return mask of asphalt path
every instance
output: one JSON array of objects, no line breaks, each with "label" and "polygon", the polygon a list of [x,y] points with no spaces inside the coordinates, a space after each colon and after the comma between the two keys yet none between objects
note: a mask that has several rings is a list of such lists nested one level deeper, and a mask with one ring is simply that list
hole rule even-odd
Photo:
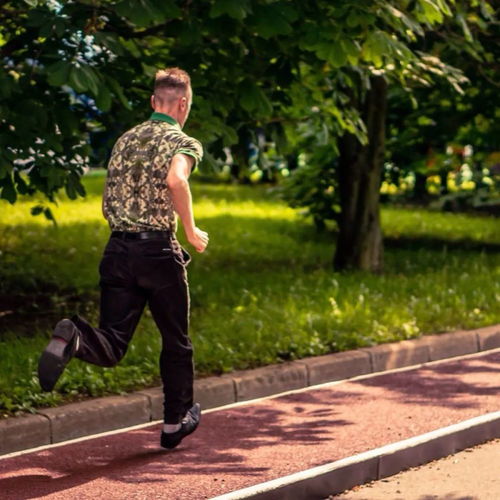
[{"label": "asphalt path", "polygon": [[239,403],[220,409],[205,412],[198,430],[173,451],[162,450],[159,445],[160,423],[149,424],[132,430],[16,454],[0,458],[0,499],[5,500],[19,500],[36,498],[59,499],[77,498],[82,499],[198,499],[209,498],[334,461],[498,410],[500,382],[500,350],[374,375],[309,388],[251,402]]}]

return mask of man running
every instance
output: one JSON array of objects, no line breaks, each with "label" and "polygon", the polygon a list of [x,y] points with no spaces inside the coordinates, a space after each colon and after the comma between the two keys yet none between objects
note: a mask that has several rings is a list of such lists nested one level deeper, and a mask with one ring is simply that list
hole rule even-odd
[{"label": "man running", "polygon": [[123,358],[144,308],[147,303],[162,337],[160,369],[164,393],[164,425],[161,435],[161,446],[172,449],[198,427],[201,412],[199,404],[193,404],[193,349],[188,334],[190,300],[186,267],[192,257],[176,240],[177,214],[181,220],[188,242],[199,252],[203,252],[208,244],[208,234],[195,226],[188,178],[203,156],[202,144],[182,131],[191,109],[192,93],[189,75],[178,67],[157,71],[151,103],[154,111],[148,120],[125,132],[115,143],[109,163],[103,199],[103,213],[112,231],[99,266],[101,294],[99,328],[94,327],[77,315],[56,324],[51,340],[40,357],[38,371],[42,390],[51,391],[72,357],[101,366],[114,366]]}]

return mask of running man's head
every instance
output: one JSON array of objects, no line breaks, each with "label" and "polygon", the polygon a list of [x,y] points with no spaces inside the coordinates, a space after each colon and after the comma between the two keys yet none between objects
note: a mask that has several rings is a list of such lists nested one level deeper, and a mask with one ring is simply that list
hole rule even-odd
[{"label": "running man's head", "polygon": [[151,106],[155,111],[167,114],[177,120],[179,124],[183,127],[188,117],[191,108],[192,98],[192,92],[190,78],[187,72],[181,69],[176,68],[168,68],[157,71],[155,78],[154,93],[151,97]]}]

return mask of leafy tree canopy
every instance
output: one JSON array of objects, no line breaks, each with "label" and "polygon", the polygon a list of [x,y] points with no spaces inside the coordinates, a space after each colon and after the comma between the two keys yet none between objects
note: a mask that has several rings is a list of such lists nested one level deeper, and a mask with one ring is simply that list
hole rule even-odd
[{"label": "leafy tree canopy", "polygon": [[436,75],[446,77],[458,91],[463,81],[461,72],[445,64],[435,43],[425,46],[427,37],[451,20],[459,24],[474,57],[482,57],[471,27],[484,25],[494,12],[486,0],[472,0],[464,5],[453,0],[373,0],[365,2],[350,0],[305,2],[297,0],[219,0],[192,2],[188,0],[67,0],[20,0],[0,2],[0,49],[3,70],[0,76],[0,179],[1,197],[13,203],[18,194],[42,192],[51,200],[62,186],[71,198],[85,194],[79,179],[91,153],[88,134],[111,143],[121,131],[149,115],[147,104],[154,72],[159,67],[178,65],[191,73],[195,97],[188,131],[206,144],[208,164],[223,156],[223,147],[241,146],[256,127],[265,127],[279,144],[293,146],[298,125],[304,124],[315,132],[322,131],[324,141],[346,130],[366,139],[363,121],[348,97],[350,88],[361,92],[370,85],[370,75],[380,75],[408,90],[416,83],[427,85]]}]

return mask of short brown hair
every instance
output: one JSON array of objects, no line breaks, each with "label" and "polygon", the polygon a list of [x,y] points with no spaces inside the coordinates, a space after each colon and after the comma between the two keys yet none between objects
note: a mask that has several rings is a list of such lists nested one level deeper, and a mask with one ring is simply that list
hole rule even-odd
[{"label": "short brown hair", "polygon": [[167,68],[157,71],[154,86],[155,95],[157,90],[164,89],[187,92],[191,85],[190,77],[187,72],[177,67]]}]

